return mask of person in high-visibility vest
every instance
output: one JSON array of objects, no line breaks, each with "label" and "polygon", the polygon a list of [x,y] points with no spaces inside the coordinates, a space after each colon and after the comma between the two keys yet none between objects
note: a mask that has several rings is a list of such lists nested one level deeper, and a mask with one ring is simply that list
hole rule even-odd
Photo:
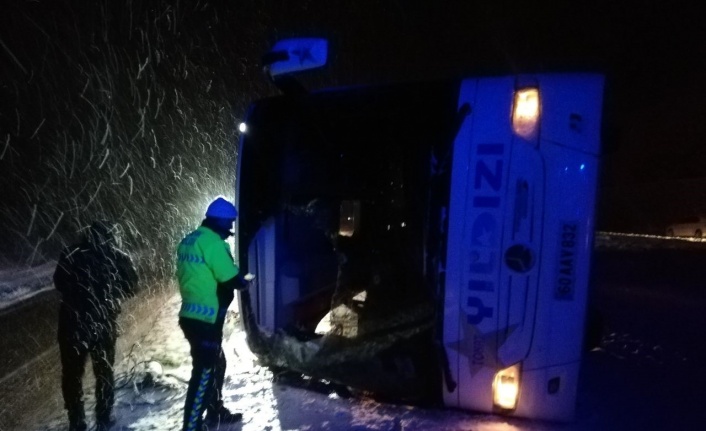
[{"label": "person in high-visibility vest", "polygon": [[[198,228],[184,237],[178,246],[177,257],[177,275],[182,301],[179,317],[179,323],[190,346],[193,365],[185,402],[183,431],[200,431],[206,426],[215,428],[220,424],[236,423],[242,419],[242,413],[233,413],[224,407],[221,394],[225,376],[226,362],[222,347],[223,328],[227,310],[234,297],[234,291],[248,288],[248,283],[235,263],[225,240],[233,234],[231,230],[238,213],[234,205],[220,196],[208,206],[204,220]],[[202,417],[205,410],[206,414],[205,423]]]}]

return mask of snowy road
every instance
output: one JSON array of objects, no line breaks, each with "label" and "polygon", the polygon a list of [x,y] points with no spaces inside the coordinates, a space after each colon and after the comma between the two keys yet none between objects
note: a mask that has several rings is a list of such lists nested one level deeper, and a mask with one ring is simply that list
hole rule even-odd
[{"label": "snowy road", "polygon": [[[706,360],[706,343],[702,342],[706,318],[706,248],[699,246],[688,250],[666,248],[657,250],[635,249],[600,249],[595,258],[593,304],[603,318],[600,348],[587,353],[581,376],[576,422],[569,424],[554,424],[448,410],[381,404],[369,399],[341,398],[330,390],[306,390],[277,382],[270,371],[257,366],[242,344],[242,334],[235,330],[228,339],[229,373],[226,385],[226,399],[228,407],[245,412],[245,423],[232,429],[245,431],[324,430],[388,431],[392,430],[517,431],[545,430],[550,431],[699,429],[706,420],[706,411],[701,405],[706,396],[706,370],[701,366]],[[120,420],[114,430],[178,430],[186,381],[189,370],[187,346],[176,326],[177,297],[173,295],[155,318],[148,336],[140,342],[132,358],[121,363],[118,370],[121,384],[116,407]],[[64,431],[66,427],[57,386],[48,397],[45,409],[24,427],[0,428],[10,430]],[[58,371],[49,358],[36,360],[46,378],[56,377]],[[147,379],[140,361],[153,361],[153,379]],[[36,377],[25,395],[31,397],[41,379]],[[1,416],[21,414],[6,409]]]},{"label": "snowy road", "polygon": [[4,333],[0,340],[0,351],[4,352],[0,360],[0,384],[4,381],[7,375],[15,371],[30,359],[41,355],[51,348],[56,347],[56,328],[58,316],[58,304],[59,298],[55,291],[44,291],[23,301],[11,308],[0,311],[0,326]]},{"label": "snowy road", "polygon": [[49,280],[54,264],[42,268],[29,277],[19,273],[19,285],[25,287],[6,292],[13,300],[0,309],[0,327],[2,331],[0,337],[0,402],[0,430],[11,429],[16,425],[17,411],[23,412],[34,407],[38,399],[42,399],[50,391],[55,394],[58,387],[59,355],[56,340],[56,330],[59,298]]}]

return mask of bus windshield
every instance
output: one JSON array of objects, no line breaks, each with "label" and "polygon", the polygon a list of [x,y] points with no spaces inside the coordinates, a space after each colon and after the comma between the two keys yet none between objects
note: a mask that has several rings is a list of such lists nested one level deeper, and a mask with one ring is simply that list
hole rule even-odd
[{"label": "bus windshield", "polygon": [[442,208],[448,204],[450,160],[459,85],[448,83],[427,83],[386,88],[360,88],[318,93],[297,97],[281,97],[264,100],[252,106],[248,119],[248,132],[241,144],[239,186],[239,259],[244,270],[253,262],[252,244],[264,225],[274,230],[274,296],[269,311],[255,304],[255,313],[272,312],[274,328],[304,340],[324,336],[371,343],[371,338],[414,328],[427,328],[425,335],[430,340],[435,306],[434,281],[427,268],[443,254],[444,246],[438,243]]}]

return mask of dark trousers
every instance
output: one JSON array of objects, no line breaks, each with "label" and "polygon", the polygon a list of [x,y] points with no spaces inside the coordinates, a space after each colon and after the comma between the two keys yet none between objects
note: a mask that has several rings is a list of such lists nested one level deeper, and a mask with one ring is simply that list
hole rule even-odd
[{"label": "dark trousers", "polygon": [[179,323],[190,346],[192,362],[192,372],[187,391],[184,412],[184,431],[201,431],[202,415],[206,409],[216,412],[222,405],[221,393],[224,381],[226,366],[226,360],[222,348],[222,325],[208,323],[186,318],[180,318]]},{"label": "dark trousers", "polygon": [[60,329],[59,344],[62,367],[62,391],[65,407],[68,411],[70,422],[75,424],[83,422],[85,417],[83,398],[83,387],[82,382],[87,358],[90,354],[96,384],[96,421],[108,422],[114,403],[114,383],[115,337],[108,335],[95,340],[83,340],[73,334],[69,328],[64,327]]}]

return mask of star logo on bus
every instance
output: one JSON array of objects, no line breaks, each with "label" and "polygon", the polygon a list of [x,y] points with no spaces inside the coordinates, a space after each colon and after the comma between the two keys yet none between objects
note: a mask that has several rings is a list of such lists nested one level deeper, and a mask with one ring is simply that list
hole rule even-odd
[{"label": "star logo on bus", "polygon": [[312,57],[311,50],[308,48],[300,48],[292,51],[292,54],[298,58],[299,60],[299,64],[302,65],[307,61],[313,62],[315,61],[313,55]]},{"label": "star logo on bus", "polygon": [[476,243],[485,246],[490,246],[493,238],[492,233],[490,230],[483,228],[480,232],[479,231],[474,239],[474,243]]},{"label": "star logo on bus", "polygon": [[503,365],[498,356],[498,350],[507,340],[518,327],[519,325],[515,324],[495,331],[490,331],[486,333],[481,333],[475,326],[468,323],[462,318],[462,336],[459,340],[447,344],[448,347],[456,351],[462,356],[466,357],[468,361],[470,374],[473,376],[483,368],[498,368]]}]

